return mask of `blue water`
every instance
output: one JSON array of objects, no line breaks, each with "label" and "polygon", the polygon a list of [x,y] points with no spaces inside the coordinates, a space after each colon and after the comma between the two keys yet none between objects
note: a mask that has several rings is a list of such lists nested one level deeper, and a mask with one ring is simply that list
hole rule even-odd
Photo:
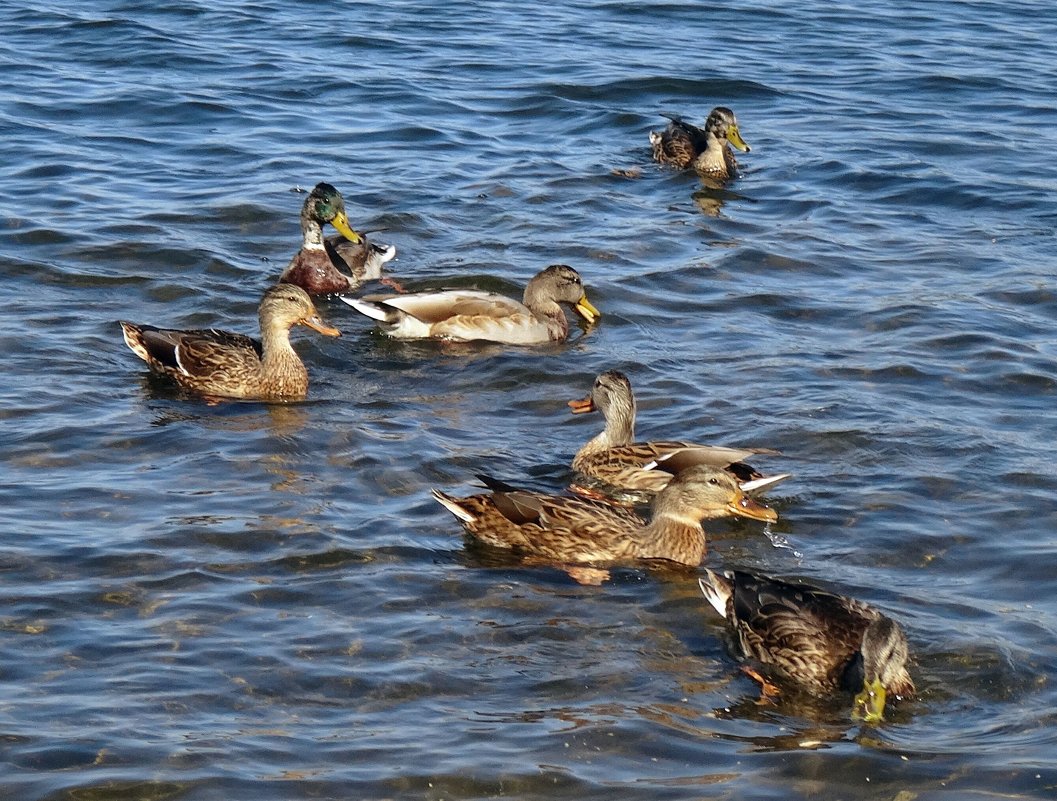
[{"label": "blue water", "polygon": [[[1057,227],[1057,16],[1046,2],[796,4],[542,3],[141,3],[89,1],[0,7],[0,351],[5,379],[0,389],[0,797],[18,799],[520,798],[525,799],[877,799],[1052,798],[1057,792],[1057,569],[1054,399],[1057,394],[1055,234]],[[856,726],[842,705],[757,704],[757,686],[738,672],[691,573],[626,567],[600,588],[469,545],[428,488],[469,494],[476,471],[555,491],[568,483],[570,457],[601,423],[566,409],[604,368],[625,370],[640,397],[639,435],[777,448],[785,455],[758,466],[795,473],[770,499],[782,516],[767,538],[758,524],[715,523],[706,562],[810,580],[876,603],[908,630],[920,694],[875,728]],[[471,349],[388,342],[343,303],[320,303],[341,340],[295,334],[313,381],[306,403],[205,405],[151,376],[122,343],[115,319],[254,332],[257,301],[298,247],[301,191],[324,179],[343,190],[354,225],[399,248],[390,271],[408,286],[475,285],[516,293],[531,274],[553,261],[576,266],[603,321],[560,347]],[[739,157],[744,175],[723,189],[650,163],[647,135],[668,111],[701,121],[715,104],[733,107],[752,152]]]}]

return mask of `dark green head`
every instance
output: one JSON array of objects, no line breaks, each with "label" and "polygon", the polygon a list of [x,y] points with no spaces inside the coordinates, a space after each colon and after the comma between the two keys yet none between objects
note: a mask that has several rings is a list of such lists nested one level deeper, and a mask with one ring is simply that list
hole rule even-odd
[{"label": "dark green head", "polygon": [[333,185],[320,181],[305,200],[301,216],[313,220],[321,226],[330,223],[347,239],[356,244],[361,241],[361,236],[351,228],[347,217],[343,197]]}]

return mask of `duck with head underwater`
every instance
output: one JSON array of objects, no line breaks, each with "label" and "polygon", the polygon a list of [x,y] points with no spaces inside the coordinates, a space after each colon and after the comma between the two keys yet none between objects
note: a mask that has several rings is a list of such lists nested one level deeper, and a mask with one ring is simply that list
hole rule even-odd
[{"label": "duck with head underwater", "polygon": [[713,608],[724,618],[734,650],[775,680],[788,682],[816,696],[828,696],[844,691],[855,693],[853,713],[868,724],[881,721],[888,696],[910,697],[916,689],[906,667],[910,651],[904,631],[894,621],[864,602],[811,587],[739,571],[717,572],[705,569],[706,577],[699,579],[700,588]]}]

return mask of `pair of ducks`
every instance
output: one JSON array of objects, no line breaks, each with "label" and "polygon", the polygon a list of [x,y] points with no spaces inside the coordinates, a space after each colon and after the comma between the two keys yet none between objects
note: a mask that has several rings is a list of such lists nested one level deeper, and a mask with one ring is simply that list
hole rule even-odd
[{"label": "pair of ducks", "polygon": [[[331,184],[319,183],[301,208],[302,246],[280,277],[279,283],[266,292],[259,307],[260,340],[217,330],[175,330],[121,321],[124,339],[129,348],[155,371],[168,376],[183,387],[212,398],[285,400],[303,398],[308,392],[308,373],[290,343],[290,329],[300,324],[327,336],[340,336],[340,331],[322,322],[311,296],[351,291],[366,281],[381,278],[381,267],[395,255],[395,249],[371,244],[349,225],[342,196]],[[526,286],[521,302],[499,294],[467,289],[418,292],[360,298],[337,295],[344,302],[376,321],[389,336],[406,339],[429,338],[459,341],[483,340],[511,344],[530,345],[567,339],[570,328],[561,304],[570,305],[589,325],[601,316],[588,300],[580,275],[568,265],[551,265],[534,276]],[[321,226],[331,223],[341,235],[324,240]]]},{"label": "pair of ducks", "polygon": [[[731,515],[772,522],[778,515],[749,496],[785,479],[787,475],[763,476],[743,460],[773,451],[704,446],[678,441],[633,442],[635,408],[629,380],[618,371],[600,374],[589,397],[569,403],[574,413],[602,411],[606,428],[577,452],[572,466],[592,487],[575,487],[580,493],[627,502],[654,499],[649,523],[628,509],[592,500],[530,492],[481,476],[491,493],[458,499],[434,489],[433,496],[456,516],[470,535],[493,546],[516,550],[529,562],[562,563],[575,578],[598,583],[609,574],[595,566],[640,559],[662,559],[690,566],[700,565],[706,546],[702,520]],[[367,280],[380,279],[382,266],[396,251],[369,243],[349,225],[340,193],[327,183],[316,186],[302,208],[303,246],[259,306],[262,341],[215,331],[176,331],[122,322],[126,344],[154,369],[203,394],[230,397],[297,398],[306,394],[309,377],[289,342],[289,329],[300,323],[330,337],[340,333],[321,321],[309,295],[349,292]],[[708,601],[726,620],[734,647],[776,679],[789,681],[819,696],[856,689],[855,708],[868,723],[882,719],[886,692],[908,697],[915,690],[906,668],[909,650],[902,629],[882,613],[856,600],[804,586],[736,571],[719,573],[707,569],[699,584]],[[559,304],[568,303],[590,323],[600,315],[587,300],[580,277],[572,268],[556,264],[539,273],[527,285],[522,303],[491,293],[459,290],[342,300],[376,321],[391,335],[404,338],[480,339],[521,344],[564,340],[569,326]],[[720,179],[732,177],[737,165],[726,143],[748,152],[731,110],[717,107],[702,130],[673,117],[666,132],[649,134],[656,160]],[[324,239],[321,226],[331,222],[341,236]]]}]

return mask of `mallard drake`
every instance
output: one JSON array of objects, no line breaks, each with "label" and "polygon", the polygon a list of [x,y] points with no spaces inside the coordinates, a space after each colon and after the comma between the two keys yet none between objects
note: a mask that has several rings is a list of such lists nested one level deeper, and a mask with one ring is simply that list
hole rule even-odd
[{"label": "mallard drake", "polygon": [[747,493],[758,494],[788,478],[790,474],[763,475],[743,460],[755,455],[774,455],[779,452],[770,449],[734,448],[697,444],[680,441],[656,441],[634,442],[636,404],[629,379],[621,371],[611,370],[598,375],[588,397],[568,403],[574,415],[600,410],[605,420],[604,430],[589,441],[577,452],[572,463],[574,469],[589,479],[593,489],[622,501],[644,501],[667,485],[678,471],[694,464],[705,464],[722,468],[735,477]]},{"label": "mallard drake", "polygon": [[527,283],[522,303],[500,294],[466,289],[416,292],[390,296],[344,297],[339,298],[363,314],[379,322],[383,331],[393,337],[403,339],[431,338],[460,341],[482,340],[523,345],[565,341],[570,326],[560,304],[568,304],[590,324],[601,315],[587,299],[581,277],[574,269],[566,265],[552,265],[541,271]]},{"label": "mallard drake", "polygon": [[173,330],[121,321],[125,344],[154,370],[170,377],[183,387],[209,396],[239,398],[280,399],[305,397],[308,386],[307,370],[290,344],[289,336],[292,326],[302,324],[327,336],[341,336],[339,331],[323,323],[308,294],[296,285],[278,284],[266,292],[259,306],[259,317],[262,340],[258,341],[245,335],[214,330]]},{"label": "mallard drake", "polygon": [[737,168],[736,160],[727,143],[744,152],[750,152],[750,146],[742,139],[734,113],[729,108],[717,107],[711,111],[703,130],[674,116],[663,114],[671,122],[663,132],[650,131],[649,137],[653,150],[653,156],[656,161],[683,169],[692,167],[702,176],[725,180],[735,175]]},{"label": "mallard drake", "polygon": [[525,491],[481,477],[493,492],[457,499],[434,488],[433,497],[455,515],[469,534],[488,545],[516,550],[520,555],[551,563],[570,564],[603,564],[638,559],[664,559],[687,565],[699,565],[706,551],[706,539],[701,520],[734,515],[768,522],[776,520],[778,513],[746,496],[732,477],[720,470],[699,465],[682,472],[655,498],[649,523],[627,509],[576,497],[557,496]]},{"label": "mallard drake", "polygon": [[841,691],[856,692],[854,710],[866,723],[882,720],[887,695],[910,697],[916,690],[906,667],[910,648],[900,626],[867,603],[807,586],[737,571],[715,572],[707,569],[699,584],[707,600],[724,618],[738,655],[753,660],[777,679],[790,682],[817,696],[828,696]]},{"label": "mallard drake", "polygon": [[[395,247],[372,244],[362,235],[351,228],[347,216],[343,199],[339,191],[330,184],[322,182],[316,185],[303,204],[301,214],[302,246],[281,275],[279,282],[300,286],[313,296],[351,291],[366,281],[380,279],[382,266],[396,255]],[[339,231],[340,235],[323,240],[322,225],[331,224]],[[349,274],[342,273],[342,269],[348,270]]]}]

